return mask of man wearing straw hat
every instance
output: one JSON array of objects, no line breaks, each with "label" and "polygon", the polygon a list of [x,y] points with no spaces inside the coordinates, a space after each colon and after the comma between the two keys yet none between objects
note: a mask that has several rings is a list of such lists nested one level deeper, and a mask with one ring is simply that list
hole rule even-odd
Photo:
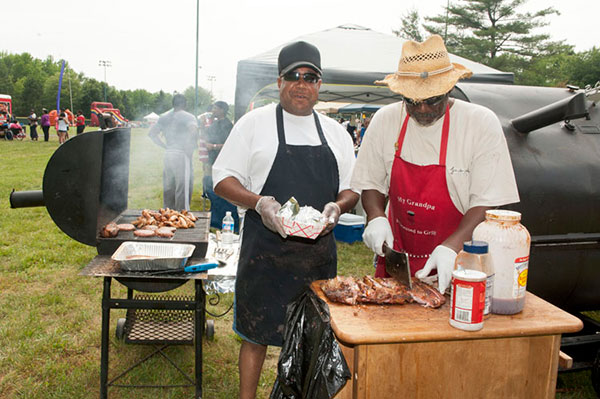
[{"label": "man wearing straw hat", "polygon": [[464,242],[470,240],[475,226],[484,220],[486,210],[503,205],[518,202],[519,198],[507,144],[498,118],[492,111],[484,107],[449,97],[458,79],[470,77],[472,72],[460,64],[451,63],[442,38],[436,34],[421,43],[410,41],[404,42],[397,72],[376,83],[387,84],[390,90],[403,96],[404,100],[381,108],[372,119],[359,152],[351,183],[352,188],[362,190],[362,203],[367,215],[368,223],[363,236],[364,243],[378,255],[376,276],[386,276],[383,258],[383,244],[409,253],[411,274],[419,278],[425,278],[433,269],[437,269],[439,291],[444,292],[449,285],[455,259]]}]

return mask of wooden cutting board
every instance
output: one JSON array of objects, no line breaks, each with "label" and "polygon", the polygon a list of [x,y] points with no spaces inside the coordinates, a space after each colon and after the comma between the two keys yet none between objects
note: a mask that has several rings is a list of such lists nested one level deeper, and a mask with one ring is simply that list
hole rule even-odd
[{"label": "wooden cutting board", "polygon": [[328,304],[331,317],[331,324],[337,338],[346,344],[387,343],[456,340],[558,334],[579,331],[583,325],[579,319],[527,291],[524,311],[515,315],[492,315],[484,321],[484,329],[474,332],[465,331],[449,326],[449,297],[444,305],[437,309],[426,308],[417,304],[393,305],[359,305],[353,306],[330,302],[320,288],[321,281],[314,281],[311,287],[316,294]]}]

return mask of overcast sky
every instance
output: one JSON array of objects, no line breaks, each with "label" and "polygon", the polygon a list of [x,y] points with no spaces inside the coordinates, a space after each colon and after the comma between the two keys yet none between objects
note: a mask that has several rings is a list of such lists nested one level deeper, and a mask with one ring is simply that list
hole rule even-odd
[{"label": "overcast sky", "polygon": [[[35,57],[44,59],[49,55],[57,59],[65,58],[74,70],[103,81],[105,69],[99,65],[99,60],[109,60],[112,66],[106,69],[107,83],[119,89],[145,89],[153,92],[161,90],[172,93],[194,85],[195,75],[196,0],[104,0],[100,1],[78,0],[2,0],[3,9],[1,50],[11,53],[29,52]],[[408,10],[415,7],[422,16],[433,16],[442,13],[447,0],[306,0],[298,1],[276,0],[226,0],[214,1],[200,0],[200,40],[198,85],[213,90],[215,97],[233,103],[237,61],[271,49],[304,34],[316,32],[345,24],[356,24],[387,34],[400,26],[401,16]],[[563,40],[581,51],[600,46],[600,36],[594,31],[597,24],[594,20],[600,13],[600,0],[529,0],[522,9],[532,11],[553,5],[562,15],[548,18],[550,25],[543,30],[555,40]],[[340,43],[348,48],[348,57],[368,57],[369,49],[352,47],[352,43]]]}]

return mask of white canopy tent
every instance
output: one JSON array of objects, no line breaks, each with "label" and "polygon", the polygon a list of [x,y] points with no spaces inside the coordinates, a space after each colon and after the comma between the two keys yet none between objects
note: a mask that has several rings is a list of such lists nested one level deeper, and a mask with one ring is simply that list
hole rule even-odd
[{"label": "white canopy tent", "polygon": [[159,117],[159,115],[153,112],[151,112],[151,113],[143,117],[144,121],[150,122],[154,122],[158,121]]},{"label": "white canopy tent", "polygon": [[[276,81],[278,75],[277,60],[280,49],[291,42],[303,40],[313,44],[319,48],[321,55],[321,64],[323,68],[323,82],[319,95],[319,100],[325,102],[366,103],[385,104],[397,101],[400,97],[384,86],[375,86],[373,81],[383,79],[386,75],[396,71],[404,40],[396,36],[380,33],[367,28],[355,25],[344,25],[323,31],[301,36],[268,51],[238,62],[235,105],[235,114],[236,120],[250,109],[279,99]],[[514,77],[512,73],[505,73],[461,57],[450,54],[451,61],[462,64],[473,71],[473,76],[467,81],[474,82],[497,83],[512,84]],[[348,51],[353,48],[360,49],[360,52]]]}]

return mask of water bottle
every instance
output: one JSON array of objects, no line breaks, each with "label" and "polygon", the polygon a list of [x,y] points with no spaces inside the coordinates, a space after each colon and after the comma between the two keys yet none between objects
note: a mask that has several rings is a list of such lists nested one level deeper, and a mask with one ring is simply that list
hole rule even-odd
[{"label": "water bottle", "polygon": [[223,246],[230,246],[233,244],[234,236],[234,220],[232,216],[230,211],[227,211],[225,216],[222,222],[221,237]]}]

